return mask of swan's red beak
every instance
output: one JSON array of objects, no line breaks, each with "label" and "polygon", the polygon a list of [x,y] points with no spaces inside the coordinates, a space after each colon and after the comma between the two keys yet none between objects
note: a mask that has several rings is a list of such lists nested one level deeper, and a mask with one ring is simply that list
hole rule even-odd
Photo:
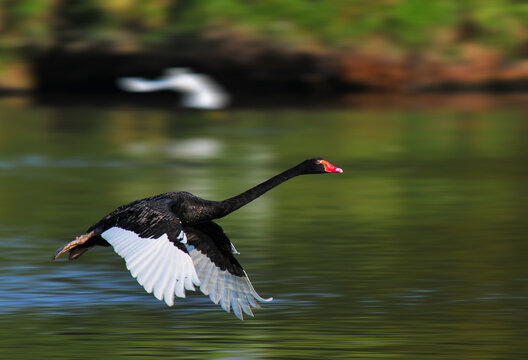
[{"label": "swan's red beak", "polygon": [[323,164],[326,173],[343,173],[343,170],[340,168],[338,168],[333,165],[327,161],[323,160],[319,160],[319,163]]}]

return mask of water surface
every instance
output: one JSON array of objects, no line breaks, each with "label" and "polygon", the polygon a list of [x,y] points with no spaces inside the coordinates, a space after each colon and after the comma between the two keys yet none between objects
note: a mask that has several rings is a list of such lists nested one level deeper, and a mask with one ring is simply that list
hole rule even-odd
[{"label": "water surface", "polygon": [[[528,108],[495,101],[493,108],[475,109],[445,106],[421,106],[381,110],[377,107],[325,108],[238,109],[219,112],[196,112],[138,106],[44,105],[3,101],[0,110],[0,359],[142,359],[165,358],[192,359],[519,359],[528,357],[528,244],[527,240],[528,188]],[[215,201],[232,196],[309,157],[322,156],[345,170],[343,175],[305,176],[291,180],[219,222],[241,253],[238,257],[261,295],[276,299],[255,312],[255,317],[240,321],[196,292],[169,308],[148,294],[132,279],[120,258],[107,248],[92,249],[77,262],[50,262],[54,250],[81,233],[115,207],[139,198],[168,191],[184,190]]]}]

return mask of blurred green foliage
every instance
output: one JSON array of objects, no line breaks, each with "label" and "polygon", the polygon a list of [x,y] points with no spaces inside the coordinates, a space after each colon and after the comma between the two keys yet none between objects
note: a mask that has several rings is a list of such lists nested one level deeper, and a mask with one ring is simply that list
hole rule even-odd
[{"label": "blurred green foliage", "polygon": [[299,0],[280,0],[252,1],[232,0],[195,2],[180,0],[89,0],[77,1],[55,0],[2,0],[0,6],[2,49],[37,49],[55,44],[62,44],[72,42],[92,45],[139,49],[164,42],[175,36],[188,34],[199,35],[211,29],[222,28],[282,42],[327,47],[357,47],[373,38],[382,38],[394,46],[406,50],[423,50],[434,46],[440,41],[454,41],[460,39],[486,43],[515,55],[527,43],[528,2],[516,0],[432,0],[425,2],[417,0],[380,0],[376,1],[354,0],[311,1]]}]

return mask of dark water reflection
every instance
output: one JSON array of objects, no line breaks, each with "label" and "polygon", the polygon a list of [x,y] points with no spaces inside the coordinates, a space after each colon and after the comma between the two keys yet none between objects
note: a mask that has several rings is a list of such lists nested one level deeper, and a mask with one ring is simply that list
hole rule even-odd
[{"label": "dark water reflection", "polygon": [[[483,111],[450,108],[371,110],[242,110],[208,113],[117,107],[94,108],[86,106],[52,107],[0,103],[0,359],[141,359],[164,358],[201,359],[367,358],[414,359],[519,359],[528,357],[528,274],[527,255],[528,173],[528,109],[496,105]],[[75,263],[49,261],[54,250],[117,206],[140,197],[172,190],[186,190],[207,198],[222,200],[308,157],[321,155],[345,169],[343,176],[308,176],[292,180],[220,222],[241,253],[239,257],[262,296],[274,296],[275,301],[256,312],[256,317],[242,322],[196,293],[168,308],[143,291],[125,270],[123,261],[108,249],[92,250]]]}]

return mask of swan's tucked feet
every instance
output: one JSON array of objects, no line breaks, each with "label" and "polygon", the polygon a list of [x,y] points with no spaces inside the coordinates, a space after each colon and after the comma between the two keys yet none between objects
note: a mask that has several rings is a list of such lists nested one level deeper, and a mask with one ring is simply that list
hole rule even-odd
[{"label": "swan's tucked feet", "polygon": [[68,243],[62,247],[58,249],[54,255],[53,260],[55,260],[61,255],[67,251],[71,251],[69,258],[71,260],[78,258],[82,254],[90,248],[82,248],[74,249],[78,246],[85,244],[88,239],[92,238],[95,234],[94,230],[90,232],[76,237],[76,239]]}]

